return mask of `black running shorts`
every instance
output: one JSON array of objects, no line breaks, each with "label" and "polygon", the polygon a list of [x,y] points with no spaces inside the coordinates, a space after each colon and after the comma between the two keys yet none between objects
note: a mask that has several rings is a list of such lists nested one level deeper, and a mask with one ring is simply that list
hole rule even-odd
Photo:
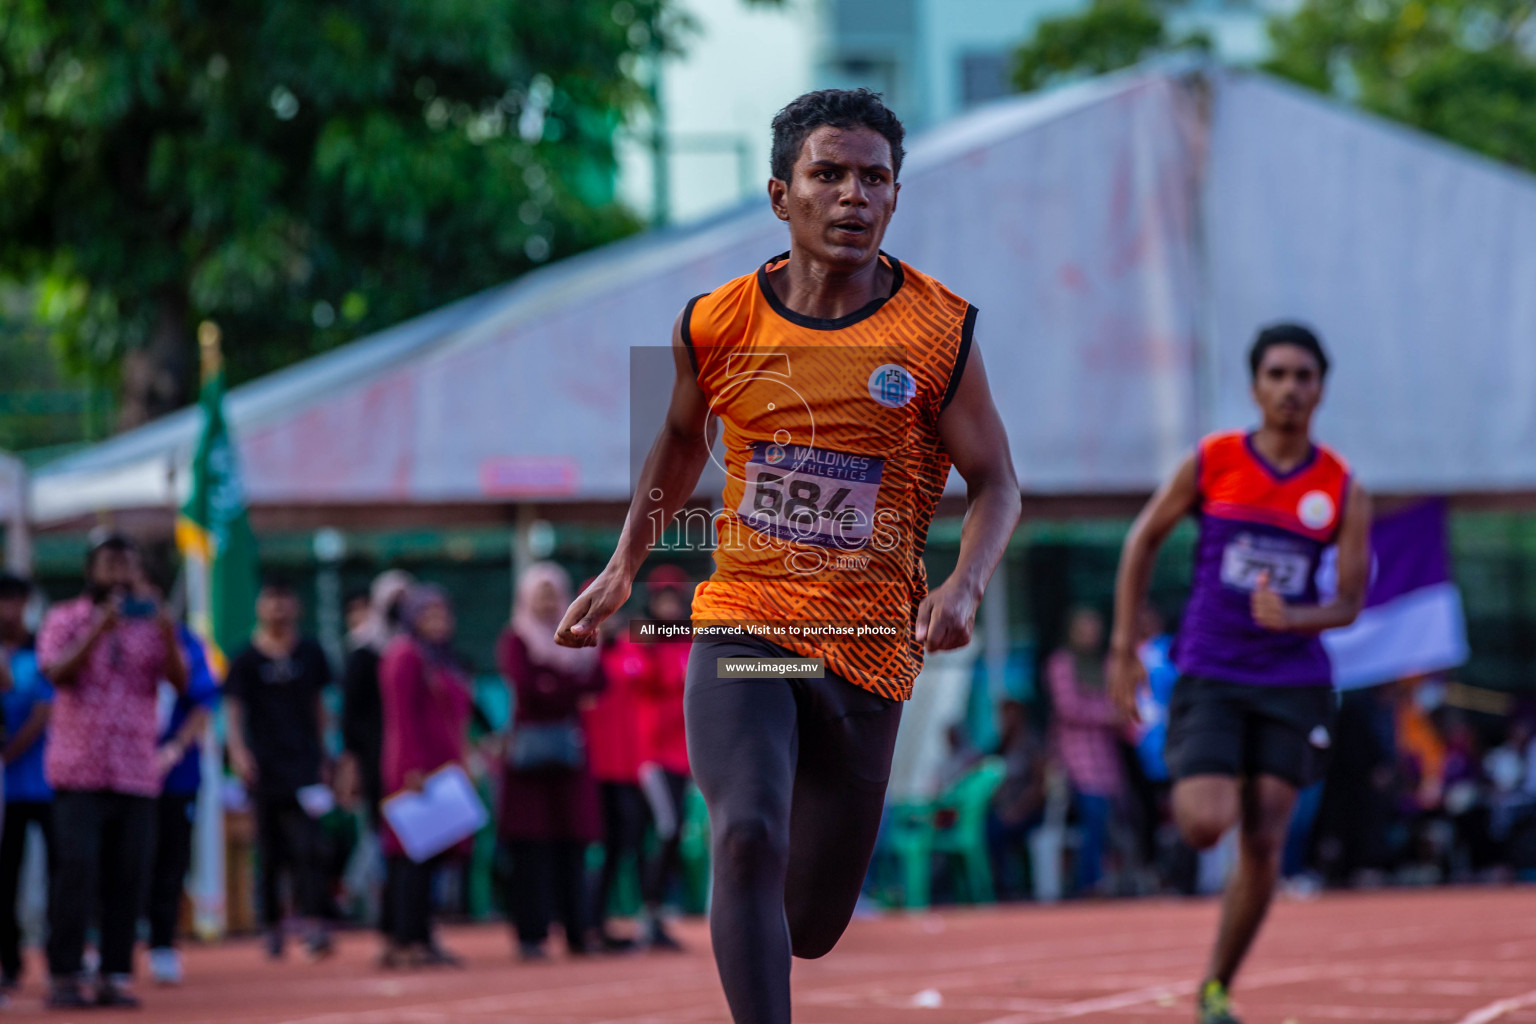
[{"label": "black running shorts", "polygon": [[1178,680],[1171,695],[1165,757],[1173,780],[1210,774],[1238,777],[1271,774],[1301,789],[1324,777],[1338,702],[1332,686],[1266,686],[1231,683],[1187,674]]}]

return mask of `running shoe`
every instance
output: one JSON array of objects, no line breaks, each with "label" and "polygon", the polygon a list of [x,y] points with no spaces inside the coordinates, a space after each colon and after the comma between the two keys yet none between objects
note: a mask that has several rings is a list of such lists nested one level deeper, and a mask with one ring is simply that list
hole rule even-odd
[{"label": "running shoe", "polygon": [[612,953],[628,952],[634,950],[638,942],[632,938],[621,936],[605,931],[598,932],[597,942],[602,951]]},{"label": "running shoe", "polygon": [[685,951],[685,947],[674,937],[667,930],[658,918],[650,922],[645,931],[644,945],[648,950],[661,952],[678,953]]},{"label": "running shoe", "polygon": [[131,977],[124,975],[104,978],[98,988],[94,1005],[103,1008],[132,1009],[140,1008],[141,1002],[131,991]]},{"label": "running shoe", "polygon": [[309,962],[315,963],[328,958],[334,953],[334,945],[329,933],[323,930],[319,930],[312,935],[306,944],[306,955]]},{"label": "running shoe", "polygon": [[183,971],[181,959],[177,950],[168,946],[149,950],[150,974],[155,983],[162,986],[179,986],[183,980]]},{"label": "running shoe", "polygon": [[285,954],[285,937],[283,929],[279,926],[269,931],[266,937],[265,945],[267,957],[272,960],[281,960]]},{"label": "running shoe", "polygon": [[430,943],[421,947],[416,956],[416,963],[422,966],[435,967],[464,968],[465,964],[463,959],[434,943]]},{"label": "running shoe", "polygon": [[47,1008],[70,1010],[87,1008],[95,1005],[94,1001],[87,996],[78,982],[73,978],[66,980],[55,979],[52,983],[45,1004]]},{"label": "running shoe", "polygon": [[1231,1012],[1229,998],[1226,987],[1216,980],[1211,978],[1202,985],[1197,1002],[1198,1024],[1241,1024],[1240,1020]]}]

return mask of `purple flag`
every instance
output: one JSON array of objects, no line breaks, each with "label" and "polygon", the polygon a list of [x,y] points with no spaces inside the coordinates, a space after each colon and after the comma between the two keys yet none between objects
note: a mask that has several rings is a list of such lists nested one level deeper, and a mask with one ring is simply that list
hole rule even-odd
[{"label": "purple flag", "polygon": [[[1341,689],[1359,688],[1463,665],[1468,656],[1464,616],[1459,591],[1451,580],[1446,505],[1437,498],[1417,503],[1375,521],[1371,536],[1372,555],[1371,580],[1365,609],[1351,627],[1327,632],[1322,638],[1332,662],[1335,684]],[[1336,559],[1330,550],[1319,571],[1319,588],[1325,597],[1336,589]]]}]

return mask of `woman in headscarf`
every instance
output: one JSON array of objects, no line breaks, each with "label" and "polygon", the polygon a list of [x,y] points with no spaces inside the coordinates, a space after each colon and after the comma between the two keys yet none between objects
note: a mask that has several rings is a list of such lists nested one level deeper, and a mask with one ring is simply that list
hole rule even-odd
[{"label": "woman in headscarf", "polygon": [[[401,601],[402,634],[389,643],[380,669],[383,716],[382,784],[386,792],[420,790],[428,774],[451,764],[462,764],[466,754],[466,734],[472,710],[471,684],[451,649],[456,625],[446,593],[436,586],[417,585],[408,590]],[[469,854],[469,841],[419,864],[406,855],[397,836],[386,824],[380,837],[389,868],[386,896],[391,932],[383,966],[459,964],[458,960],[435,944],[432,928],[431,882],[437,867],[450,858]]]},{"label": "woman in headscarf", "polygon": [[544,960],[550,921],[557,916],[563,926],[567,948],[573,955],[589,952],[584,895],[584,858],[586,846],[601,837],[598,793],[587,763],[586,738],[580,714],[583,698],[602,690],[597,650],[562,647],[555,642],[554,633],[571,598],[569,576],[557,565],[546,562],[530,566],[518,584],[511,623],[497,643],[497,665],[513,692],[515,707],[499,815],[499,835],[511,860],[508,903],[522,960]]},{"label": "woman in headscarf", "polygon": [[[370,587],[368,613],[347,635],[348,652],[343,672],[341,726],[344,751],[337,773],[337,794],[344,806],[352,807],[361,802],[371,830],[377,835],[382,829],[380,805],[384,795],[380,771],[383,737],[383,716],[380,687],[380,663],[388,644],[400,633],[400,600],[415,580],[403,570],[389,570],[377,576]],[[393,932],[388,898],[380,898],[379,929],[387,944]],[[387,876],[383,888],[387,893],[389,886]]]}]

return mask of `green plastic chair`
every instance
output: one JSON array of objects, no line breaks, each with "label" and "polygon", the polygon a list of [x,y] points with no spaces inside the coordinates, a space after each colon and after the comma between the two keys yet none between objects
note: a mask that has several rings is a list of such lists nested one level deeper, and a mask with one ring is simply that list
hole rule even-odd
[{"label": "green plastic chair", "polygon": [[[899,863],[903,881],[903,904],[909,909],[924,909],[930,906],[935,856],[959,861],[961,870],[957,879],[969,902],[990,902],[996,899],[986,839],[986,820],[992,797],[1004,778],[1005,768],[1000,758],[986,758],[935,801],[893,805],[889,824],[891,849]],[[941,817],[950,819],[943,829],[936,824]]]},{"label": "green plastic chair", "polygon": [[692,915],[707,912],[711,880],[710,829],[707,809],[703,798],[696,786],[690,785],[687,790],[680,839],[679,853],[683,871],[684,897],[684,911]]},{"label": "green plastic chair", "polygon": [[929,801],[892,804],[888,825],[888,847],[897,863],[901,881],[901,904],[908,909],[925,909],[930,905],[931,895],[932,865],[935,831],[934,823],[936,803]]},{"label": "green plastic chair", "polygon": [[987,758],[957,783],[940,801],[941,807],[953,811],[954,818],[951,826],[936,831],[933,847],[934,854],[959,860],[960,870],[958,877],[971,903],[994,902],[995,896],[986,831],[988,813],[994,795],[1004,779],[1005,768],[1001,758]]}]

